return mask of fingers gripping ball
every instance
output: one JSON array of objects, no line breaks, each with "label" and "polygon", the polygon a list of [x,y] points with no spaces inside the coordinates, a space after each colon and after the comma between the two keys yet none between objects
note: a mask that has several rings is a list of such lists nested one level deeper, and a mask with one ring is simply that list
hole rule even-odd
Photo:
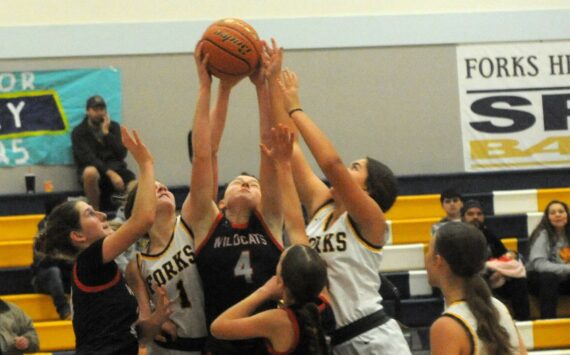
[{"label": "fingers gripping ball", "polygon": [[220,20],[209,26],[205,32],[201,40],[203,44],[203,55],[209,54],[208,70],[214,75],[221,79],[228,78],[246,76],[253,73],[259,64],[261,52],[261,43],[257,34],[254,28],[242,20],[229,18]]}]

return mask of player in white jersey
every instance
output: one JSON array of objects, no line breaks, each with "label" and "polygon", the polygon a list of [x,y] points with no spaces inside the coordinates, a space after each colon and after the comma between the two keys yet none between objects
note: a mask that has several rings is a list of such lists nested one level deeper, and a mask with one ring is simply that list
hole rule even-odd
[{"label": "player in white jersey", "polygon": [[[173,194],[163,185],[156,182],[156,192],[158,201],[155,222],[149,233],[150,242],[144,252],[137,253],[136,258],[131,261],[127,268],[127,279],[137,298],[142,318],[150,312],[153,297],[152,285],[165,286],[168,295],[172,302],[172,313],[169,321],[163,327],[162,337],[148,345],[148,354],[166,354],[170,355],[187,354],[200,354],[203,348],[207,333],[204,311],[204,298],[200,279],[195,262],[194,247],[194,242],[182,216],[176,216],[174,198]],[[130,209],[130,203],[136,194],[136,187],[129,195],[125,210],[128,219]]]},{"label": "player in white jersey", "polygon": [[[330,141],[303,111],[298,94],[298,81],[295,74],[287,71],[281,72],[282,52],[273,41],[272,49],[266,46],[267,72],[271,96],[272,112],[277,121],[299,131],[319,166],[331,184],[332,189],[325,185],[313,172],[296,143],[292,161],[295,184],[302,203],[312,219],[307,229],[307,233],[312,243],[329,266],[329,281],[332,305],[338,325],[332,337],[333,353],[338,354],[410,354],[409,348],[396,321],[389,318],[383,311],[379,294],[380,278],[378,271],[386,227],[384,212],[388,210],[395,200],[397,192],[396,178],[387,166],[371,158],[357,160],[347,169]],[[322,208],[330,200],[335,201]]]},{"label": "player in white jersey", "polygon": [[[149,354],[166,354],[170,355],[187,354],[201,354],[208,333],[205,319],[204,306],[204,299],[201,282],[195,261],[195,242],[186,223],[189,219],[190,211],[189,194],[182,205],[180,216],[176,217],[176,205],[174,196],[163,184],[156,182],[157,209],[155,222],[148,234],[150,242],[146,251],[137,255],[137,260],[132,260],[127,269],[128,280],[137,297],[140,311],[143,316],[150,311],[150,296],[152,292],[151,284],[166,285],[168,295],[174,304],[174,311],[171,316],[171,321],[163,326],[163,335],[148,347]],[[220,80],[217,101],[209,115],[212,143],[210,148],[212,160],[217,161],[217,154],[226,119],[229,100],[231,90],[242,78]],[[213,167],[211,196],[214,201],[217,195],[217,164]],[[133,190],[129,195],[125,209],[125,213],[128,219],[131,205],[137,190]]]},{"label": "player in white jersey", "polygon": [[431,353],[435,355],[474,354],[491,354],[495,355],[526,354],[524,344],[506,307],[493,297],[487,284],[480,274],[484,266],[487,256],[486,240],[480,230],[469,224],[458,222],[446,224],[437,230],[435,237],[431,239],[425,258],[425,263],[428,274],[428,280],[431,285],[440,288],[445,298],[446,309],[441,317],[434,322],[430,330]]}]

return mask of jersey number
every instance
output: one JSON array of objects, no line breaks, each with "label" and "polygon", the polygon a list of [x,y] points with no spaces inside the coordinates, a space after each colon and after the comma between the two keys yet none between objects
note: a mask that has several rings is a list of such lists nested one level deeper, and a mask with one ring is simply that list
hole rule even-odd
[{"label": "jersey number", "polygon": [[182,280],[180,280],[176,285],[177,290],[178,288],[179,293],[180,303],[182,308],[187,308],[191,307],[191,303],[185,290],[184,285]]},{"label": "jersey number", "polygon": [[250,260],[250,251],[242,251],[238,261],[234,269],[234,276],[239,277],[237,276],[243,276],[248,284],[253,282],[252,278],[253,271]]}]

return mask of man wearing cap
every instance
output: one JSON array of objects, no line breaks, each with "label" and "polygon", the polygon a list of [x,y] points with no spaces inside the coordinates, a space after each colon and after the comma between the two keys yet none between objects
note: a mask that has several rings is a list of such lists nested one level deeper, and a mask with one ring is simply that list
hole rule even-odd
[{"label": "man wearing cap", "polygon": [[461,212],[462,221],[471,224],[480,229],[487,241],[488,255],[488,259],[485,270],[485,278],[492,289],[493,293],[503,298],[510,298],[513,311],[513,317],[517,320],[521,321],[530,319],[530,315],[526,271],[523,264],[518,260],[516,254],[507,250],[501,241],[486,225],[482,206],[480,202],[476,200],[468,200],[463,205]]},{"label": "man wearing cap", "polygon": [[86,114],[84,120],[72,131],[72,147],[74,158],[78,168],[79,181],[89,202],[96,210],[100,209],[102,191],[109,195],[113,192],[124,192],[126,185],[135,178],[134,173],[128,169],[125,159],[127,152],[121,140],[120,125],[109,118],[104,99],[98,95],[88,98],[86,105]]}]

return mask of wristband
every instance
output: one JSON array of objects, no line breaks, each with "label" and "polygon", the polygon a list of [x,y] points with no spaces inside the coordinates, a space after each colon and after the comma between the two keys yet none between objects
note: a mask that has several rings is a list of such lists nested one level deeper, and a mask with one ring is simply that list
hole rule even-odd
[{"label": "wristband", "polygon": [[288,114],[289,114],[290,117],[293,113],[300,111],[301,112],[303,112],[303,109],[301,108],[297,108],[290,110]]}]

